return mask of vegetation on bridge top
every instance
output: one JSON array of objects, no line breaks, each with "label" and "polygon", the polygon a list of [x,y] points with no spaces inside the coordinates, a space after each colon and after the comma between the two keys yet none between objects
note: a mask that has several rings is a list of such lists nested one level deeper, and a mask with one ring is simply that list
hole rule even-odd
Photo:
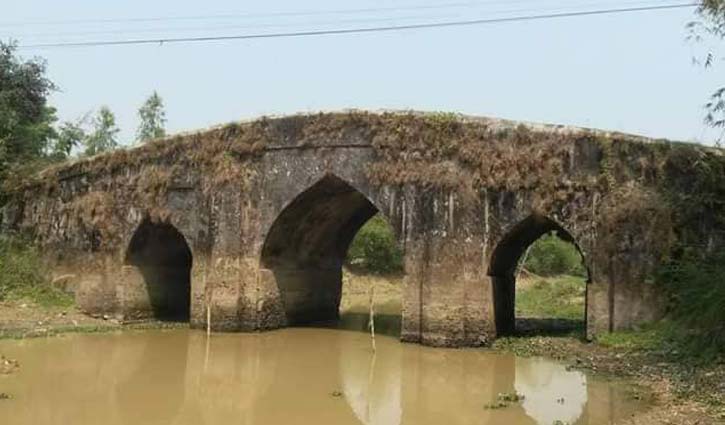
[{"label": "vegetation on bridge top", "polygon": [[[638,136],[573,127],[535,124],[443,113],[349,111],[338,113],[324,113],[273,118],[263,117],[254,121],[234,123],[193,133],[184,133],[154,140],[137,147],[112,151],[51,166],[24,181],[14,181],[4,184],[7,190],[50,184],[79,175],[115,172],[148,164],[185,164],[215,167],[231,158],[244,158],[273,147],[286,146],[302,147],[353,143],[363,145],[368,144],[380,152],[383,161],[407,160],[409,169],[425,164],[433,178],[390,171],[381,166],[371,172],[383,180],[430,182],[437,185],[453,186],[457,179],[445,168],[431,169],[434,161],[455,160],[465,165],[482,167],[479,177],[484,183],[514,187],[530,187],[536,182],[524,172],[537,169],[541,162],[554,159],[561,150],[570,147],[566,142],[613,142],[643,145],[683,146],[698,152],[715,154],[718,150],[703,146],[651,139]],[[520,169],[502,180],[500,168],[518,164]],[[491,158],[480,155],[489,152],[493,141],[499,147]],[[567,165],[553,164],[552,173]],[[405,158],[398,157],[395,152],[406,153]],[[520,163],[528,157],[528,163]]]},{"label": "vegetation on bridge top", "polygon": [[[351,111],[340,113],[325,113],[261,119],[243,123],[234,123],[196,133],[182,134],[155,140],[133,149],[123,149],[50,167],[23,181],[8,179],[4,185],[5,191],[22,196],[23,192],[51,194],[63,187],[65,181],[79,181],[88,187],[89,197],[98,198],[104,194],[93,194],[95,181],[107,181],[102,186],[108,189],[111,179],[134,188],[140,200],[159,216],[164,217],[162,202],[170,185],[189,170],[197,170],[205,191],[221,188],[231,182],[245,187],[253,177],[254,171],[245,165],[245,160],[279,146],[368,145],[377,152],[377,160],[368,166],[369,177],[373,183],[395,185],[410,184],[456,192],[462,201],[477,201],[481,189],[531,192],[535,208],[544,212],[584,192],[615,193],[616,207],[625,206],[621,201],[628,198],[647,198],[647,204],[664,206],[665,202],[656,201],[658,187],[683,186],[681,181],[671,182],[672,178],[724,167],[725,159],[721,151],[696,145],[654,140],[636,136],[561,126],[526,124],[487,118],[477,118],[444,113],[384,112]],[[706,193],[714,188],[700,187]],[[93,216],[84,221],[98,221]]]},{"label": "vegetation on bridge top", "polygon": [[[259,119],[251,122],[230,124],[197,133],[183,134],[155,140],[133,149],[120,150],[51,167],[24,181],[6,181],[5,189],[22,197],[23,192],[52,194],[69,182],[78,182],[94,198],[103,197],[102,192],[116,184],[133,187],[140,203],[163,217],[163,200],[169,187],[193,170],[197,173],[201,187],[206,191],[219,189],[231,182],[245,188],[254,177],[254,171],[245,161],[275,147],[337,145],[368,145],[378,154],[366,171],[374,184],[400,185],[407,184],[456,192],[460,202],[479,202],[482,190],[528,192],[534,209],[544,214],[587,194],[597,193],[604,213],[599,215],[600,226],[605,235],[618,221],[638,216],[652,231],[647,239],[660,242],[664,253],[671,244],[673,223],[692,223],[704,219],[702,215],[724,210],[725,188],[725,157],[722,150],[684,143],[654,140],[636,136],[560,126],[547,126],[442,113],[389,112],[379,113],[352,111]],[[706,218],[725,229],[725,213]],[[589,214],[590,210],[571,213]]]}]

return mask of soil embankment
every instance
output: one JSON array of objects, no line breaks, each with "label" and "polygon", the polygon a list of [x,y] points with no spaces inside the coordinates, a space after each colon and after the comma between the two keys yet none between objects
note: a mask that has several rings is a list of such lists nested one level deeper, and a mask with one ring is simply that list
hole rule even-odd
[{"label": "soil embankment", "polygon": [[126,329],[147,329],[185,327],[189,324],[181,323],[152,321],[140,323],[129,323],[125,324],[107,316],[103,317],[92,317],[83,313],[73,306],[68,307],[54,306],[42,306],[28,302],[0,302],[0,338],[20,338],[48,336],[71,332],[85,333],[94,332],[103,332]]}]

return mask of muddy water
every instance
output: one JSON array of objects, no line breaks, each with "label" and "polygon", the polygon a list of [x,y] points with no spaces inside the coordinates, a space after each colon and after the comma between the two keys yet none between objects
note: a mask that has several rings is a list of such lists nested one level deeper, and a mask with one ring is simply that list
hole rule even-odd
[{"label": "muddy water", "polygon": [[[474,350],[446,350],[403,344],[391,337],[377,336],[377,355],[371,356],[369,336],[364,333],[330,329],[296,329],[259,334],[214,334],[208,344],[204,332],[183,330],[167,331],[143,331],[101,335],[72,335],[47,339],[0,341],[0,352],[21,362],[21,370],[12,376],[0,376],[0,392],[10,393],[13,399],[0,401],[0,424],[77,424],[303,424],[340,425],[349,424],[543,424],[550,425],[558,420],[570,424],[607,424],[639,409],[615,384],[592,380],[578,371],[567,371],[563,365],[540,359],[526,359]],[[483,408],[500,393],[513,391],[526,395],[523,402],[495,410]]]}]

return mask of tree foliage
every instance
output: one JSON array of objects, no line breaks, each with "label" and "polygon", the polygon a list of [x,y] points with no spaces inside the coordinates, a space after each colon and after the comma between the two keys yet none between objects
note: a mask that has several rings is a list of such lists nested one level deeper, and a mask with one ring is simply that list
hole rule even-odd
[{"label": "tree foliage", "polygon": [[137,132],[137,141],[140,143],[165,136],[165,126],[166,120],[164,107],[162,99],[155,90],[139,109],[138,114],[140,119],[140,123]]},{"label": "tree foliage", "polygon": [[721,35],[725,35],[725,0],[701,0],[698,10],[699,14],[709,21],[711,31],[715,32]]},{"label": "tree foliage", "polygon": [[56,87],[46,76],[46,63],[40,59],[23,60],[16,55],[16,45],[12,43],[0,43],[0,175],[10,167],[36,160],[44,156],[50,141],[55,135],[52,125],[56,119],[54,109],[47,105],[47,98]]},{"label": "tree foliage", "polygon": [[542,276],[570,275],[575,276],[586,276],[586,270],[583,264],[581,256],[578,250],[572,243],[564,241],[552,233],[543,236],[534,242],[530,247],[527,255],[522,266],[528,271],[537,275]]},{"label": "tree foliage", "polygon": [[66,121],[59,125],[56,130],[56,135],[51,145],[49,155],[53,160],[60,161],[67,159],[71,156],[73,149],[77,148],[83,145],[87,137],[86,132],[83,127],[84,119],[81,119],[75,122]]},{"label": "tree foliage", "polygon": [[[698,11],[701,21],[690,22],[687,27],[690,31],[690,39],[700,41],[705,37],[714,38],[720,40],[725,39],[725,0],[702,0],[699,4]],[[705,121],[709,126],[721,129],[725,132],[725,87],[721,87],[714,91],[705,105],[706,111]],[[707,68],[713,66],[715,59],[715,54],[711,51],[707,52],[703,60],[695,60]]]},{"label": "tree foliage", "polygon": [[696,354],[697,358],[704,360],[711,359],[719,355],[725,355],[725,249],[702,257],[687,252],[680,258],[670,264],[662,270],[659,279],[665,286],[672,297],[671,314],[674,337],[687,348],[686,353]]},{"label": "tree foliage", "polygon": [[403,271],[403,256],[398,246],[392,229],[382,215],[376,215],[365,224],[357,233],[348,251],[347,260],[349,266],[362,271],[379,274],[395,273]]},{"label": "tree foliage", "polygon": [[84,140],[85,155],[91,156],[118,148],[118,134],[120,130],[116,125],[115,116],[107,106],[102,106],[93,120],[93,126],[92,130]]}]

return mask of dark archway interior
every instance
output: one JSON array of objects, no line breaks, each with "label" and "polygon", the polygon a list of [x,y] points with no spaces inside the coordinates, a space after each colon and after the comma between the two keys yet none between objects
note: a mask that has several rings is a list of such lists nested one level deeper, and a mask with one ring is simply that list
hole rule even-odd
[{"label": "dark archway interior", "polygon": [[513,228],[500,242],[493,253],[490,266],[489,273],[492,279],[494,298],[495,321],[497,334],[502,335],[510,335],[516,332],[515,304],[516,300],[516,274],[520,260],[529,246],[545,234],[554,232],[559,238],[576,246],[574,239],[568,232],[555,222],[543,216],[537,215],[531,215]]},{"label": "dark archway interior", "polygon": [[144,278],[154,317],[161,320],[188,321],[190,311],[190,276],[192,264],[192,254],[183,236],[172,225],[165,223],[154,223],[145,219],[132,237],[125,261],[126,264],[136,266]]},{"label": "dark archway interior", "polygon": [[282,211],[268,233],[262,252],[262,266],[274,273],[284,306],[288,325],[294,325],[338,319],[342,280],[342,268],[349,245],[362,225],[377,213],[377,209],[364,195],[336,176],[327,175],[300,195]]}]

